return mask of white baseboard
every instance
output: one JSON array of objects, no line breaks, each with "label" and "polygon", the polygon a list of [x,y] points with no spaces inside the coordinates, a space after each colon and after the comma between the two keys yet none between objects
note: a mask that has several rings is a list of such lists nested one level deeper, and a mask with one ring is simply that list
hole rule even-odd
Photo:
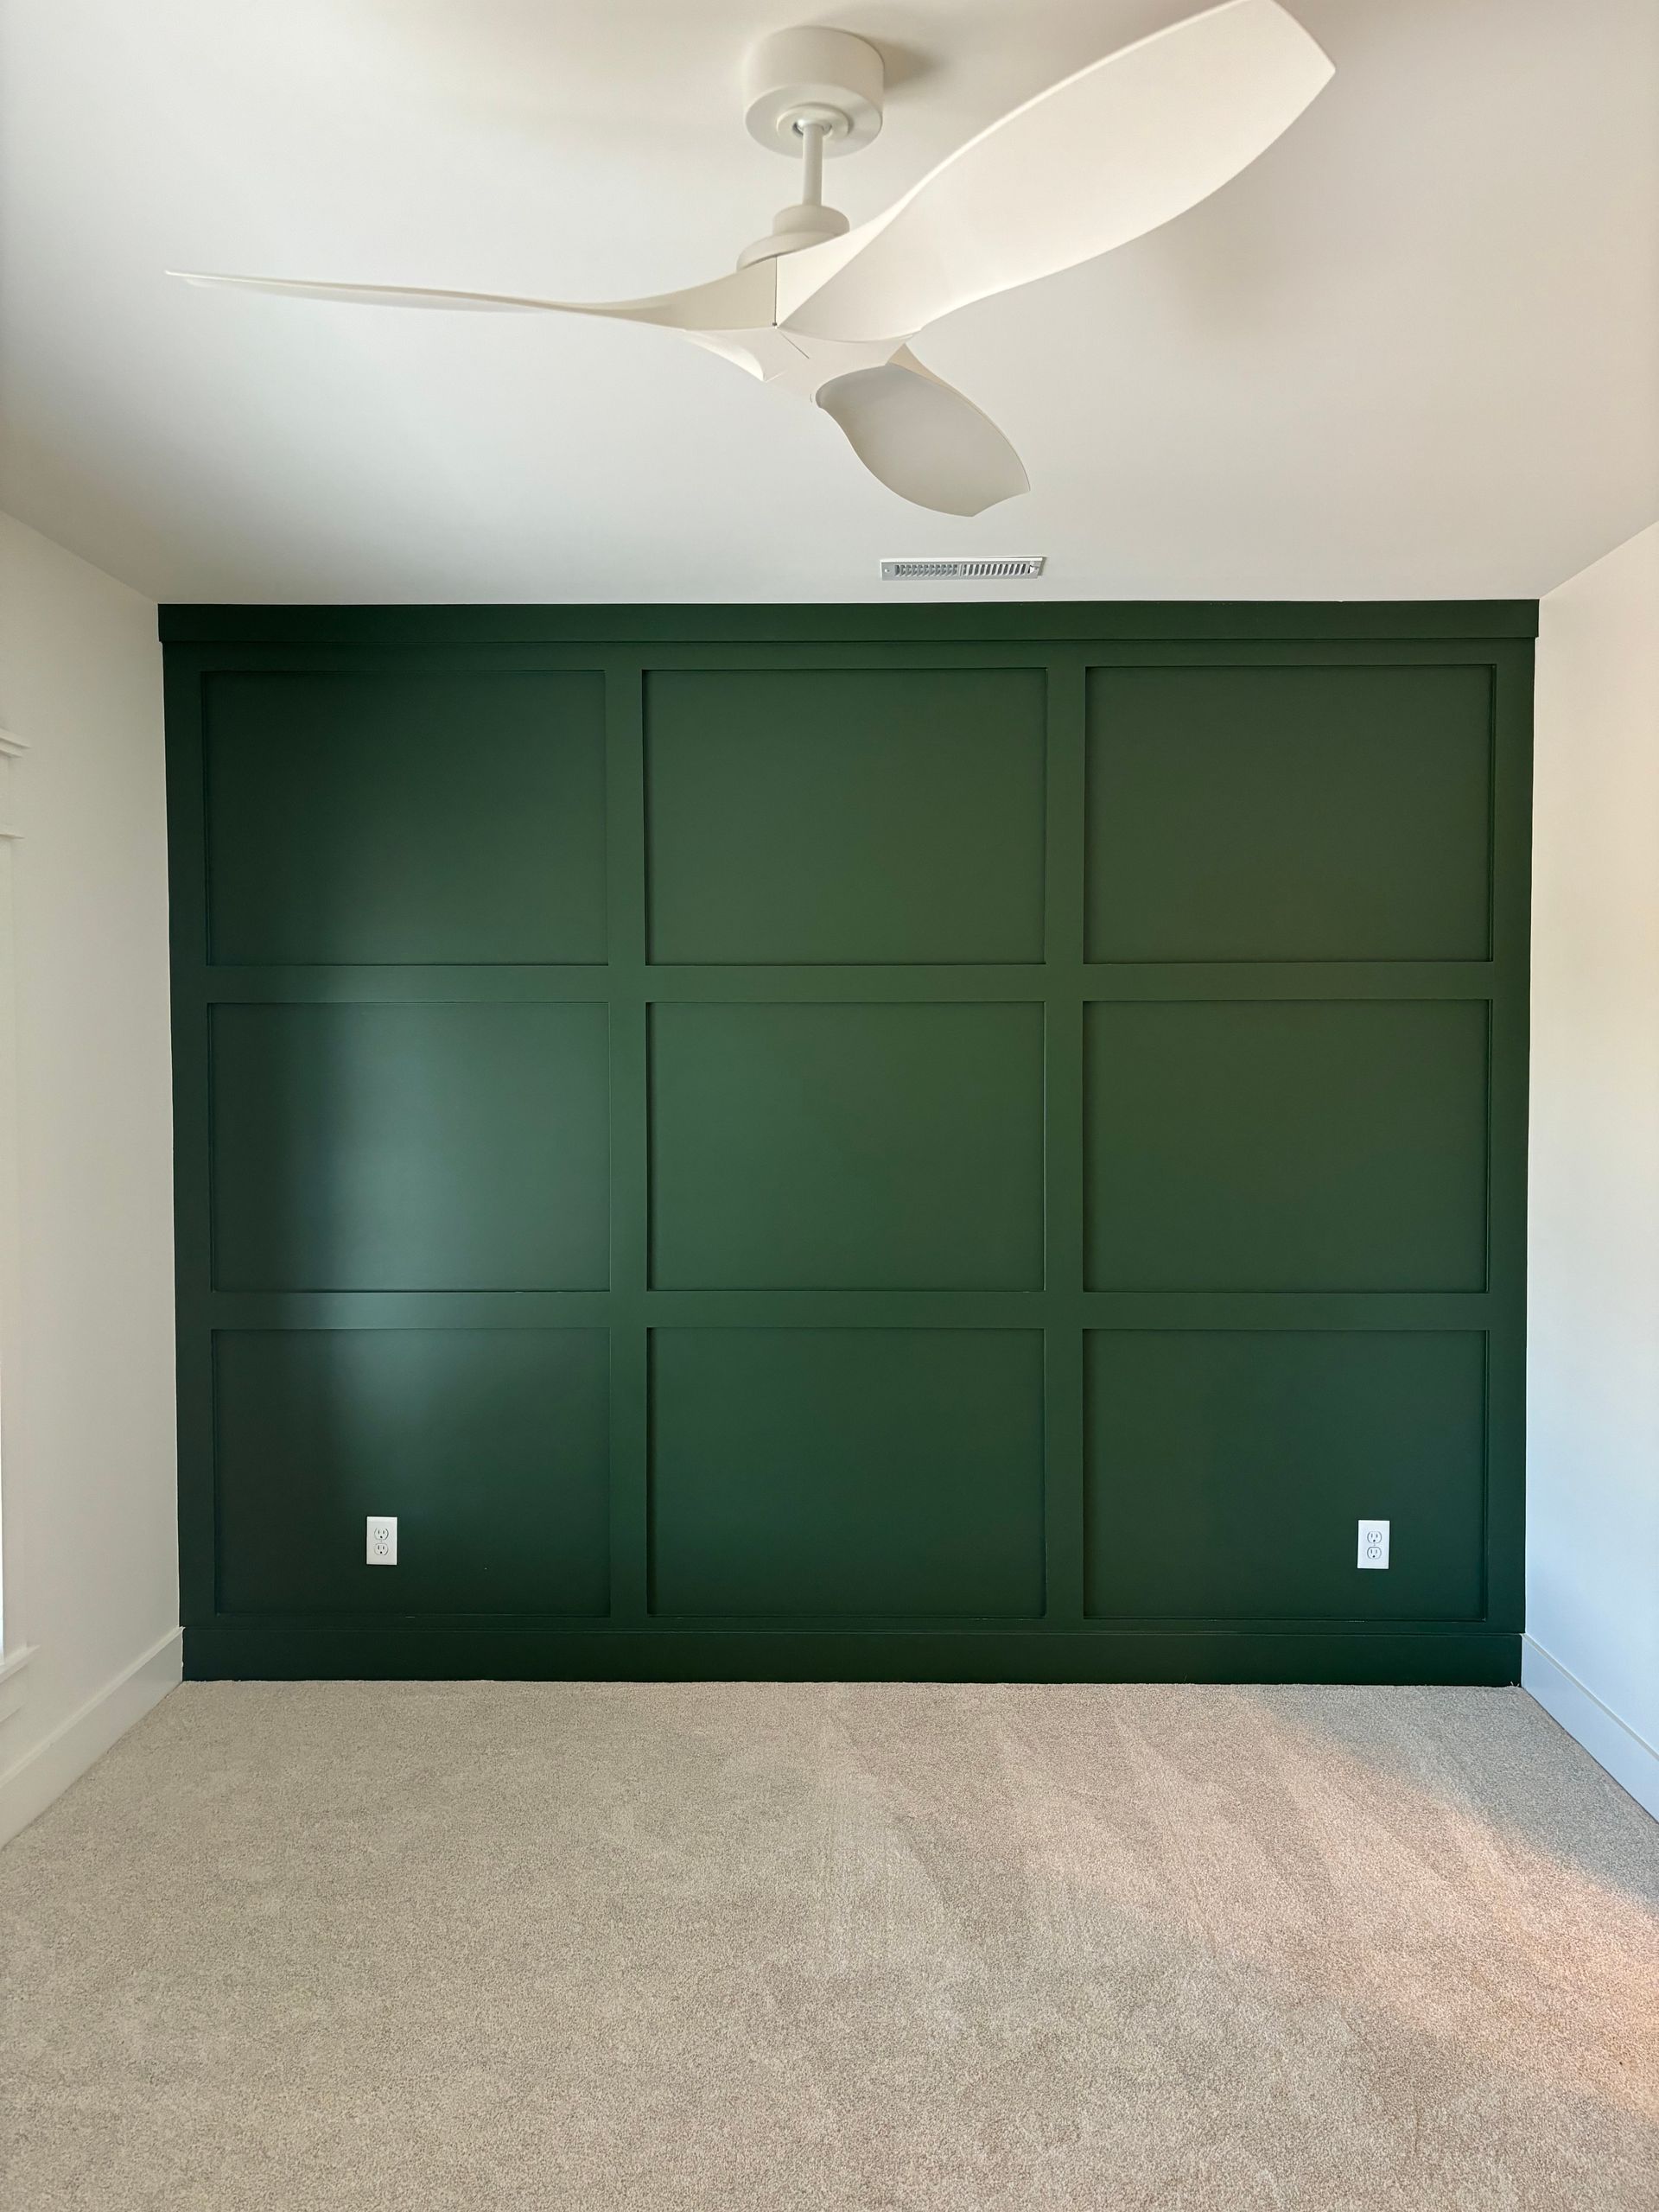
[{"label": "white baseboard", "polygon": [[29,1825],[181,1680],[182,1630],[172,1629],[0,1776],[0,1847]]},{"label": "white baseboard", "polygon": [[1659,1752],[1531,1637],[1523,1635],[1522,1649],[1522,1686],[1648,1813],[1659,1819]]}]

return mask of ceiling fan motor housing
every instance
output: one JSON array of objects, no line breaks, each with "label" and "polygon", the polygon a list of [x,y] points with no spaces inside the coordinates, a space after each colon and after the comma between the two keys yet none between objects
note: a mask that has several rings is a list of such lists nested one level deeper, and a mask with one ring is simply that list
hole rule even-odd
[{"label": "ceiling fan motor housing", "polygon": [[818,203],[799,202],[777,211],[771,232],[742,250],[735,265],[741,270],[754,263],[813,246],[845,233],[850,228],[848,218],[840,211]]}]

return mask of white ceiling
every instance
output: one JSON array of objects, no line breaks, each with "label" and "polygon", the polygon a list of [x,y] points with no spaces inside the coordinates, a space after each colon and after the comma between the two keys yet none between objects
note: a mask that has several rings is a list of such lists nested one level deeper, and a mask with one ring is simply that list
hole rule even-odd
[{"label": "white ceiling", "polygon": [[[167,265],[595,297],[648,294],[721,273],[792,192],[791,172],[743,131],[738,65],[758,34],[811,16],[802,0],[5,0],[0,16],[0,502],[149,595],[190,601],[762,601],[873,598],[883,554],[1047,553],[1046,597],[1527,596],[1549,588],[1659,515],[1659,3],[1633,0],[1289,0],[1337,63],[1335,83],[1256,166],[1198,210],[1099,263],[966,311],[928,334],[917,350],[999,421],[1027,459],[1033,492],[969,523],[917,512],[863,475],[832,425],[664,332],[558,318],[410,315],[193,290],[164,278]],[[893,86],[881,139],[827,180],[855,223],[874,212],[969,134],[1063,73],[1199,4],[1185,0],[835,0],[821,16],[881,46]]]}]

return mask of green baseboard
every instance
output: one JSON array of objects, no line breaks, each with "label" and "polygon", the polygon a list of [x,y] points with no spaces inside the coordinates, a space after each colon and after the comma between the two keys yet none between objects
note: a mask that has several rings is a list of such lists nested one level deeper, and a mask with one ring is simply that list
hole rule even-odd
[{"label": "green baseboard", "polygon": [[219,1625],[186,1628],[183,1670],[187,1680],[394,1679],[852,1681],[1059,1682],[1166,1681],[1511,1685],[1520,1678],[1520,1633],[1480,1627],[1338,1630],[1135,1628],[812,1632],[780,1630],[641,1630],[418,1625]]}]

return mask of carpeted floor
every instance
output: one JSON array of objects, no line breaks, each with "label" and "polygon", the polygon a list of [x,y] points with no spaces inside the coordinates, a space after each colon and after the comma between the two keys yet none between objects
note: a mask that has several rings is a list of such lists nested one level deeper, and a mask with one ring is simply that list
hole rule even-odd
[{"label": "carpeted floor", "polygon": [[0,2197],[10,2212],[1651,2212],[1659,2201],[1659,1829],[1521,1692],[1478,1690],[344,1684],[191,1686],[175,1694],[0,1859]]}]

